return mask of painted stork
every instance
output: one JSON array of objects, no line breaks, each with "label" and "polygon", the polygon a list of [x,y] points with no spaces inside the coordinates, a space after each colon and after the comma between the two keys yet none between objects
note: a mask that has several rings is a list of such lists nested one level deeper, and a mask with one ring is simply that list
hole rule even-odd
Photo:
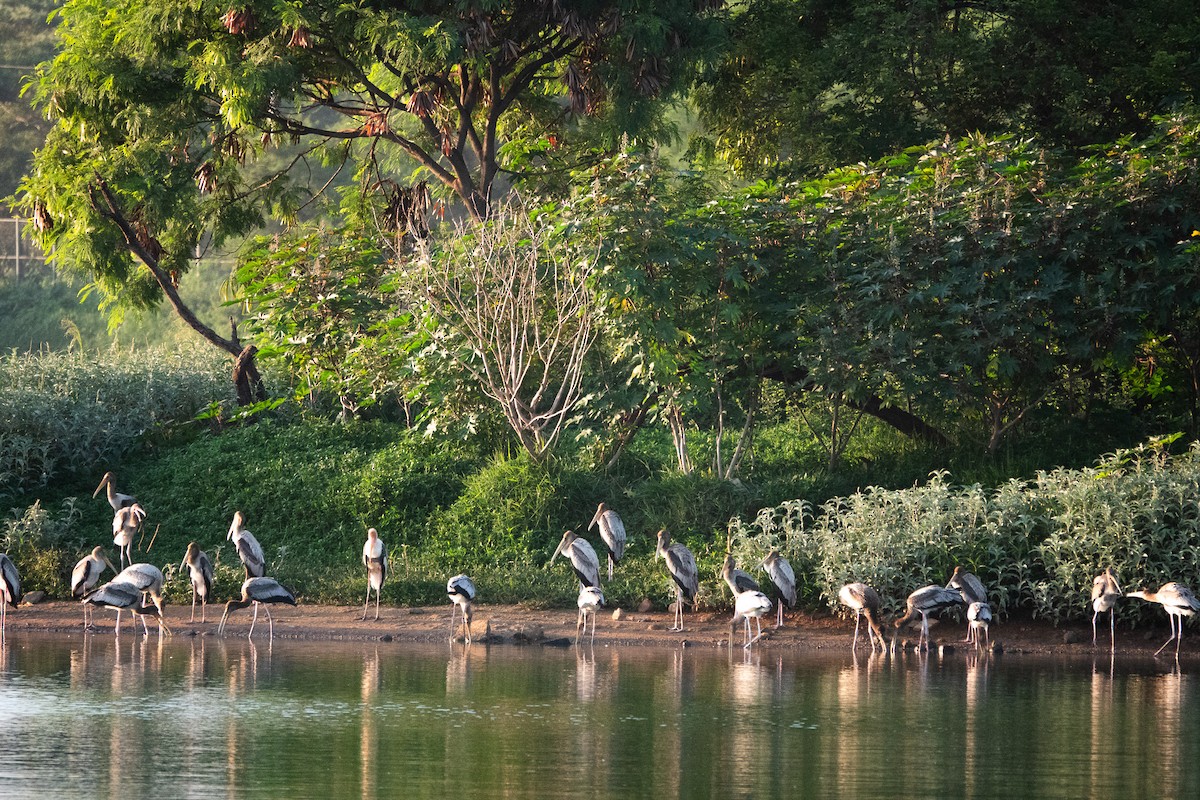
[{"label": "painted stork", "polygon": [[588,586],[600,587],[599,566],[599,560],[593,547],[588,541],[580,537],[571,530],[567,530],[563,536],[549,563],[553,562],[560,554],[564,554],[570,561],[574,572],[579,580],[581,588]]},{"label": "painted stork", "polygon": [[597,510],[588,527],[589,531],[598,524],[601,538],[607,548],[608,579],[612,581],[615,564],[620,561],[624,554],[626,542],[626,530],[623,522],[618,514],[601,501],[598,506]]},{"label": "painted stork", "polygon": [[1200,610],[1200,604],[1191,589],[1177,582],[1167,582],[1157,592],[1137,591],[1127,593],[1126,597],[1136,597],[1147,601],[1161,604],[1168,615],[1171,628],[1171,637],[1153,654],[1157,657],[1173,639],[1177,642],[1176,653],[1177,657],[1182,637],[1184,617],[1190,617]]},{"label": "painted stork", "polygon": [[578,610],[576,644],[579,642],[581,630],[586,633],[587,629],[587,618],[591,615],[592,623],[591,643],[594,642],[597,611],[604,606],[604,597],[599,587],[585,586],[580,589],[577,601]]},{"label": "painted stork", "polygon": [[367,538],[362,551],[362,560],[367,572],[368,583],[364,604],[362,620],[365,620],[371,591],[373,588],[376,594],[375,615],[374,619],[378,621],[379,615],[380,591],[388,572],[388,565],[385,546],[374,527],[367,530]]},{"label": "painted stork", "polygon": [[112,525],[114,545],[118,548],[122,568],[128,563],[132,563],[131,549],[133,540],[145,517],[145,511],[137,502],[119,509],[115,512]]},{"label": "painted stork", "polygon": [[1094,613],[1092,618],[1093,636],[1093,647],[1096,643],[1097,633],[1096,624],[1099,614],[1108,612],[1110,616],[1110,636],[1113,648],[1115,648],[1115,608],[1123,595],[1115,571],[1110,567],[1094,578],[1091,596],[1091,602]]},{"label": "painted stork", "polygon": [[206,612],[207,600],[211,597],[214,572],[212,562],[206,553],[201,551],[197,543],[192,541],[188,546],[185,556],[180,568],[181,572],[186,568],[189,574],[192,591],[192,608],[190,622],[194,622],[194,613],[197,597],[200,598],[202,609],[202,622],[206,622]]},{"label": "painted stork", "polygon": [[471,578],[464,574],[459,574],[449,579],[447,583],[447,594],[452,603],[451,640],[453,640],[455,630],[454,626],[457,610],[462,609],[465,642],[471,643],[471,622],[473,615],[473,602],[476,596],[476,588]]},{"label": "painted stork", "polygon": [[742,593],[748,591],[760,591],[760,586],[749,574],[737,567],[735,560],[732,554],[727,553],[721,569],[721,576],[730,590],[735,599]]},{"label": "painted stork", "polygon": [[[71,593],[73,598],[80,599],[98,584],[100,575],[106,567],[117,573],[116,569],[107,558],[101,546],[95,546],[89,555],[77,562],[72,571],[71,586]],[[88,628],[90,606],[84,604],[84,628]]]},{"label": "painted stork", "polygon": [[777,593],[777,616],[776,629],[783,626],[784,604],[789,608],[794,608],[797,601],[797,588],[795,574],[790,564],[776,549],[772,549],[764,559],[761,565],[766,572]]},{"label": "painted stork", "polygon": [[991,609],[988,603],[976,601],[970,604],[967,611],[968,627],[968,640],[972,642],[977,650],[987,649],[990,645],[989,625],[992,619]]},{"label": "painted stork", "polygon": [[134,585],[142,592],[149,595],[153,603],[162,615],[162,591],[164,576],[160,569],[148,563],[138,563],[129,565],[114,578],[113,583],[126,583]]},{"label": "painted stork", "polygon": [[7,554],[0,554],[0,596],[0,639],[4,638],[5,633],[7,608],[9,606],[16,608],[22,597],[18,569]]},{"label": "painted stork", "polygon": [[145,620],[146,615],[158,618],[160,635],[164,631],[170,633],[160,610],[157,606],[143,604],[143,589],[132,582],[114,579],[83,599],[82,603],[109,608],[117,611],[117,618],[114,633],[119,636],[122,610],[129,610],[142,621],[144,634],[148,634],[148,627]]},{"label": "painted stork", "polygon": [[675,610],[675,625],[669,630],[676,631],[683,631],[683,605],[685,601],[693,606],[699,589],[698,578],[698,571],[694,556],[688,548],[681,543],[671,543],[669,534],[664,528],[657,533],[656,555],[663,558],[671,577],[677,588],[677,598]]},{"label": "painted stork", "polygon": [[918,642],[918,650],[923,643],[928,650],[928,616],[944,609],[961,605],[963,601],[962,596],[958,590],[936,585],[929,585],[916,590],[907,597],[906,615],[895,621],[894,625],[898,629],[912,620],[919,614],[922,620],[922,630]]},{"label": "painted stork", "polygon": [[102,489],[107,489],[106,496],[108,502],[114,511],[116,512],[123,508],[137,504],[136,499],[131,495],[120,493],[116,491],[115,482],[116,477],[114,472],[110,471],[105,473],[93,494],[94,499]]},{"label": "painted stork", "polygon": [[868,635],[873,653],[877,638],[882,651],[886,651],[887,647],[882,630],[882,605],[880,597],[874,588],[862,582],[854,582],[843,585],[839,591],[839,602],[856,612],[856,624],[852,647],[852,651],[856,649],[859,627],[864,616],[868,623]]},{"label": "painted stork", "polygon": [[249,578],[243,582],[241,590],[242,594],[241,599],[228,601],[218,628],[218,634],[222,634],[227,620],[231,612],[236,609],[243,609],[253,605],[254,614],[247,638],[251,638],[257,619],[259,606],[263,605],[269,621],[269,638],[273,641],[273,619],[269,609],[270,604],[284,604],[296,606],[295,595],[273,578],[259,576]]},{"label": "painted stork", "polygon": [[[735,614],[731,622],[731,628],[736,626],[739,621],[744,621],[745,627],[745,637],[744,649],[748,649],[762,637],[761,618],[770,612],[773,606],[772,600],[759,590],[747,590],[737,594],[735,604]],[[750,618],[755,618],[757,625],[757,634],[751,639],[750,628]]]},{"label": "painted stork", "polygon": [[247,579],[265,576],[265,558],[262,547],[252,533],[244,528],[245,517],[241,511],[236,510],[226,539],[233,541],[239,557],[244,566]]}]

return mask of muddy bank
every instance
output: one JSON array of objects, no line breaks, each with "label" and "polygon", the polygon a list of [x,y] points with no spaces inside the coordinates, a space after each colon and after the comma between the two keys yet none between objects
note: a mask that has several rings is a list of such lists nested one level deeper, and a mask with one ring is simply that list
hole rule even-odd
[{"label": "muddy bank", "polygon": [[[275,636],[295,640],[429,642],[446,641],[450,635],[450,606],[406,608],[382,607],[377,622],[372,608],[366,620],[361,620],[362,607],[306,605],[274,608]],[[731,638],[730,613],[705,611],[686,614],[684,632],[669,631],[673,619],[669,613],[604,609],[597,618],[595,645],[714,648],[727,645]],[[505,644],[569,645],[575,637],[576,612],[568,610],[480,605],[476,610],[472,628],[475,641]],[[1090,624],[1055,627],[1044,622],[1015,619],[992,625],[993,646],[1007,653],[1087,655],[1093,653]],[[802,651],[850,648],[854,627],[853,621],[828,614],[790,613],[783,628],[775,630],[773,618],[764,625],[764,637],[756,647]],[[82,627],[82,607],[76,602],[50,601],[8,610],[8,630],[77,633]],[[189,622],[190,606],[166,606],[167,627],[177,636],[214,635],[223,607],[211,606],[207,611],[207,622]],[[1160,628],[1117,632],[1117,651],[1123,655],[1150,655],[1170,636],[1165,621]],[[931,627],[933,643],[964,650],[965,624],[947,621]],[[253,616],[250,610],[234,611],[226,627],[226,636],[245,636]],[[1187,631],[1181,647],[1181,659],[1200,662],[1200,636]],[[112,630],[116,613],[97,609],[93,619],[99,632]],[[1108,650],[1108,630],[1102,630],[1097,649]],[[901,642],[915,643],[917,629],[903,632]],[[734,643],[740,646],[744,634],[740,625],[731,632]],[[122,632],[132,631],[128,614],[124,614]],[[1173,657],[1173,645],[1163,654]],[[260,624],[266,625],[265,615],[260,613]]]}]

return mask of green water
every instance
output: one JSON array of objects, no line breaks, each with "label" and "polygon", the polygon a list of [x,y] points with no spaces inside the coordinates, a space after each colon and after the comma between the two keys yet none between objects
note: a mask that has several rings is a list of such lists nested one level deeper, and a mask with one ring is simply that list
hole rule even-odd
[{"label": "green water", "polygon": [[1179,798],[1200,796],[1200,712],[1195,675],[1169,661],[1049,660],[1017,656],[875,657],[828,654],[655,649],[422,646],[393,643],[248,643],[244,638],[128,636],[13,635],[0,653],[0,797],[401,798],[593,798],[948,797]]}]

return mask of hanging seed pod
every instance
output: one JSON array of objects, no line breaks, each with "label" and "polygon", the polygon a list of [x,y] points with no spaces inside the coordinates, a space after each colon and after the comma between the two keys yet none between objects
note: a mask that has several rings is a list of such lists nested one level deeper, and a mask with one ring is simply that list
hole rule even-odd
[{"label": "hanging seed pod", "polygon": [[47,207],[43,201],[37,200],[34,205],[33,216],[34,227],[38,231],[44,233],[50,231],[53,227],[54,223],[52,218],[48,211]]},{"label": "hanging seed pod", "polygon": [[363,132],[369,136],[376,136],[386,134],[390,132],[390,127],[386,111],[380,111],[371,114],[366,117],[363,126]]},{"label": "hanging seed pod", "polygon": [[231,34],[238,35],[244,33],[253,26],[255,21],[253,13],[250,9],[244,9],[230,8],[222,18],[222,22],[224,26]]},{"label": "hanging seed pod", "polygon": [[199,193],[203,195],[208,194],[215,191],[217,184],[215,166],[210,162],[205,162],[196,170],[195,177]]},{"label": "hanging seed pod", "polygon": [[309,30],[305,27],[301,26],[293,30],[288,43],[288,47],[307,48],[312,47]]},{"label": "hanging seed pod", "polygon": [[422,119],[427,119],[432,113],[435,107],[433,99],[427,91],[419,90],[412,93],[406,105],[407,111]]}]

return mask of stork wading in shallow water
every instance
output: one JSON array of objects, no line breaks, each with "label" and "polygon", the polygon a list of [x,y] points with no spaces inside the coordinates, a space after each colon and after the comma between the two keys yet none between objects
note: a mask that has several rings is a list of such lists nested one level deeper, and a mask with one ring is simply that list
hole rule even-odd
[{"label": "stork wading in shallow water", "polygon": [[587,633],[587,619],[589,615],[592,620],[591,642],[594,642],[596,618],[599,609],[604,606],[604,597],[599,587],[585,586],[580,589],[577,601],[578,610],[576,644],[580,641],[580,631]]},{"label": "stork wading in shallow water", "polygon": [[608,579],[613,580],[614,567],[622,558],[625,550],[626,540],[626,529],[619,515],[602,501],[588,527],[589,531],[598,524],[601,538],[605,545],[607,551]]},{"label": "stork wading in shallow water", "polygon": [[1115,650],[1115,609],[1118,603],[1123,596],[1115,571],[1110,567],[1094,578],[1091,596],[1091,603],[1093,610],[1092,624],[1093,632],[1093,647],[1096,643],[1097,635],[1097,619],[1100,614],[1107,612],[1110,617],[1110,633],[1111,645]]},{"label": "stork wading in shallow water", "polygon": [[920,614],[922,621],[921,635],[918,640],[918,649],[923,645],[928,650],[928,615],[942,610],[961,605],[963,601],[960,591],[937,585],[930,585],[916,590],[908,596],[905,615],[894,622],[895,628],[899,629]]},{"label": "stork wading in shallow water", "polygon": [[186,566],[188,572],[192,589],[192,606],[190,622],[194,622],[194,613],[197,597],[201,599],[202,617],[202,622],[206,622],[206,611],[207,601],[211,597],[213,578],[213,565],[207,554],[200,549],[195,541],[189,543],[184,559],[181,565],[181,573]]},{"label": "stork wading in shallow water", "polygon": [[369,528],[367,532],[367,539],[363,547],[362,560],[367,572],[367,588],[363,611],[362,620],[366,619],[367,611],[371,590],[375,590],[376,597],[375,612],[375,621],[379,618],[380,591],[388,572],[386,549],[375,528]]},{"label": "stork wading in shallow water", "polygon": [[990,645],[989,625],[992,619],[992,613],[988,603],[975,601],[970,604],[967,611],[968,627],[968,641],[973,643],[976,650],[987,649]]},{"label": "stork wading in shallow water", "polygon": [[668,571],[677,589],[674,625],[670,630],[675,631],[683,631],[683,602],[694,605],[695,599],[699,589],[697,567],[694,556],[688,548],[681,543],[671,543],[669,534],[664,528],[657,533],[656,555],[664,559]]},{"label": "stork wading in shallow water", "polygon": [[125,583],[135,585],[144,595],[148,595],[161,615],[162,609],[162,591],[164,576],[160,569],[148,563],[130,564],[116,576],[111,583]]},{"label": "stork wading in shallow water", "polygon": [[260,605],[264,607],[269,623],[269,638],[273,641],[273,619],[269,608],[270,604],[284,604],[296,606],[295,595],[273,578],[259,576],[246,579],[241,587],[242,599],[228,601],[218,628],[218,634],[222,634],[230,613],[236,609],[243,609],[253,605],[254,614],[247,638],[252,637]]},{"label": "stork wading in shallow water", "polygon": [[[101,546],[96,546],[89,555],[78,561],[72,571],[71,586],[71,593],[73,598],[80,599],[98,584],[100,575],[106,567],[116,573],[116,569],[107,558]],[[84,604],[84,624],[85,630],[89,625],[89,617],[90,605]]]},{"label": "stork wading in shallow water", "polygon": [[[946,588],[959,591],[963,603],[969,607],[972,603],[987,603],[987,594],[986,589],[978,577],[960,566],[955,567]],[[970,625],[963,643],[973,642]]]},{"label": "stork wading in shallow water", "polygon": [[471,578],[464,574],[459,574],[449,579],[447,585],[447,594],[452,603],[451,641],[453,641],[455,630],[454,626],[457,610],[462,609],[464,632],[464,642],[471,643],[471,622],[473,615],[473,602],[476,596],[476,588]]},{"label": "stork wading in shallow water", "polygon": [[119,636],[122,610],[130,610],[136,618],[142,621],[144,634],[148,634],[148,627],[144,617],[151,616],[157,618],[160,632],[171,633],[162,616],[161,610],[155,605],[146,605],[143,600],[143,589],[132,582],[114,579],[83,599],[83,603],[117,610],[117,617],[114,633]]},{"label": "stork wading in shallow water", "polygon": [[776,549],[772,549],[764,559],[761,566],[766,572],[777,593],[777,616],[776,629],[783,626],[784,604],[790,609],[795,607],[797,600],[797,590],[795,574],[790,564]]},{"label": "stork wading in shallow water", "polygon": [[135,503],[117,510],[114,515],[112,526],[114,544],[118,549],[120,555],[119,559],[122,566],[132,562],[131,548],[133,539],[145,518],[145,512],[139,504]]},{"label": "stork wading in shallow water", "polygon": [[1157,657],[1173,639],[1177,642],[1176,653],[1177,657],[1182,637],[1184,617],[1190,617],[1200,610],[1200,603],[1190,588],[1177,582],[1167,582],[1156,592],[1140,590],[1127,593],[1125,597],[1136,597],[1147,601],[1161,604],[1168,615],[1172,636],[1153,654]]},{"label": "stork wading in shallow water", "polygon": [[856,624],[852,647],[852,652],[856,647],[861,620],[865,617],[868,623],[868,637],[874,653],[877,638],[881,650],[886,652],[887,646],[882,630],[882,607],[881,600],[875,589],[864,583],[855,582],[843,585],[839,591],[839,602],[856,612]]},{"label": "stork wading in shallow water", "polygon": [[136,499],[132,495],[120,493],[116,491],[115,482],[116,477],[114,472],[109,471],[105,473],[93,494],[94,499],[102,489],[107,489],[106,498],[114,512],[137,503]]},{"label": "stork wading in shallow water", "polygon": [[588,586],[600,587],[599,566],[599,560],[593,547],[588,541],[580,537],[571,530],[567,530],[563,536],[549,563],[553,562],[560,554],[564,554],[569,560],[582,588]]},{"label": "stork wading in shallow water", "polygon": [[256,538],[244,527],[245,517],[241,511],[236,511],[233,518],[228,534],[227,539],[233,542],[245,570],[246,578],[263,577],[265,573],[265,557],[261,546]]},{"label": "stork wading in shallow water", "polygon": [[5,633],[7,609],[10,605],[15,609],[22,598],[20,584],[20,579],[18,571],[15,565],[7,554],[0,554],[0,639],[4,639]]},{"label": "stork wading in shallow water", "polygon": [[[743,649],[748,649],[762,637],[761,618],[771,611],[773,603],[765,594],[757,590],[746,590],[736,596],[735,605],[735,614],[731,622],[731,628],[735,627],[739,621],[744,621],[745,633]],[[757,634],[751,639],[750,624],[750,618],[756,619],[757,627]]]}]

